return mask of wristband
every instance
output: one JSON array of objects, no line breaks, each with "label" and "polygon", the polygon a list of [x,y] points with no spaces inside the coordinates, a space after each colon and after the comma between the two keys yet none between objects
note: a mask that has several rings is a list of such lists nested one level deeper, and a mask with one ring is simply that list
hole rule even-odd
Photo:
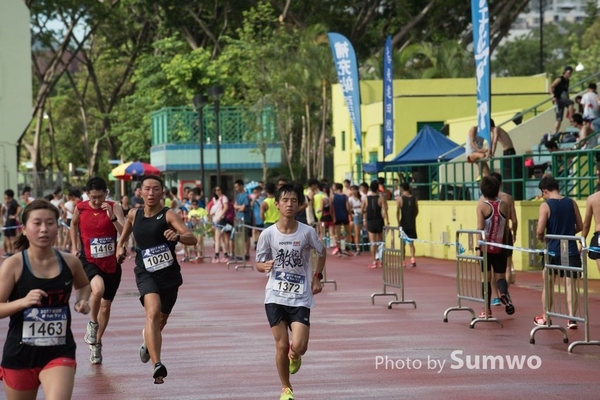
[{"label": "wristband", "polygon": [[113,222],[113,223],[117,221],[118,219],[115,215],[112,219],[111,217],[111,222]]},{"label": "wristband", "polygon": [[176,242],[179,242],[180,240],[181,235],[179,234],[177,234]]},{"label": "wristband", "polygon": [[318,278],[320,280],[324,279],[323,278],[323,274],[321,273],[315,273],[314,276]]}]

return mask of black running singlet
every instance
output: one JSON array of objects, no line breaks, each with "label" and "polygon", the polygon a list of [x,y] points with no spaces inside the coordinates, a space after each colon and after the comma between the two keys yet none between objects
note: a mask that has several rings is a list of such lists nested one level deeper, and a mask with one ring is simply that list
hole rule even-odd
[{"label": "black running singlet", "polygon": [[75,359],[76,351],[76,345],[71,330],[71,315],[69,305],[69,301],[72,289],[73,277],[71,270],[59,252],[55,251],[59,264],[60,272],[56,277],[47,279],[35,277],[31,269],[27,250],[22,251],[23,265],[21,276],[15,285],[9,297],[9,302],[26,297],[29,292],[34,289],[41,289],[49,295],[43,299],[41,307],[29,307],[11,316],[1,364],[3,368],[13,369],[40,368],[46,366],[51,360],[63,357]]}]

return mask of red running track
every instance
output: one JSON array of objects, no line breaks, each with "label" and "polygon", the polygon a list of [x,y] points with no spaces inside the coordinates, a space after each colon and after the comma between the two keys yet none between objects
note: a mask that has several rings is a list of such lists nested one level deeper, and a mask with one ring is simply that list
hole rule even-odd
[{"label": "red running track", "polygon": [[[338,290],[329,285],[316,298],[317,307],[313,310],[310,345],[301,369],[292,379],[297,399],[502,399],[557,398],[600,399],[598,377],[600,346],[580,346],[570,355],[558,331],[538,332],[535,346],[529,343],[533,316],[541,312],[541,272],[518,273],[516,284],[510,290],[517,312],[509,318],[499,306],[492,311],[504,323],[504,329],[493,323],[478,323],[474,329],[469,328],[469,313],[451,312],[448,323],[443,323],[443,310],[456,304],[454,262],[419,258],[418,267],[406,269],[406,298],[417,302],[417,310],[408,305],[386,306],[390,298],[378,298],[372,307],[370,295],[381,290],[381,269],[367,269],[368,259],[365,255],[353,258],[328,257],[328,278],[337,280]],[[143,309],[138,301],[131,260],[124,264],[123,281],[114,303],[111,320],[103,342],[104,363],[100,366],[90,365],[88,347],[83,341],[86,317],[74,313],[73,329],[78,345],[78,367],[73,399],[279,399],[280,387],[274,362],[274,342],[265,316],[263,303],[265,276],[255,271],[227,269],[224,264],[182,264],[184,280],[175,309],[164,332],[162,360],[170,372],[163,385],[153,385],[151,364],[140,363],[138,352],[144,320]],[[459,362],[485,355],[523,357],[539,368],[508,369],[483,369],[457,368]],[[600,281],[591,283],[591,339],[600,339]],[[581,330],[567,332],[571,341],[584,339]],[[0,320],[0,339],[5,339],[8,319]],[[391,363],[375,366],[387,356]],[[461,355],[451,356],[454,351],[463,351]],[[480,305],[472,304],[477,313]]]}]

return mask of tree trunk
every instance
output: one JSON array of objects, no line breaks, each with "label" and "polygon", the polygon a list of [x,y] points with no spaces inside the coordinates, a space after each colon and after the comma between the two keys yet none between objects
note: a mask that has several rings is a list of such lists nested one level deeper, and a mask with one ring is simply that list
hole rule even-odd
[{"label": "tree trunk", "polygon": [[47,102],[48,109],[47,114],[48,115],[49,135],[51,151],[51,157],[53,166],[56,167],[57,171],[62,172],[60,164],[60,156],[56,144],[56,139],[53,120],[53,115],[51,111],[51,102]]},{"label": "tree trunk", "polygon": [[305,165],[307,177],[310,177],[310,167],[308,161],[307,154],[307,150],[309,146],[306,142],[307,142],[306,124],[306,120],[305,116],[301,116],[302,127],[302,131],[301,146],[302,152],[300,160],[300,163]]},{"label": "tree trunk", "polygon": [[32,167],[34,172],[38,172],[43,171],[42,163],[41,158],[41,151],[40,147],[41,141],[41,135],[43,127],[44,111],[44,107],[38,107],[36,114],[36,124],[34,134],[32,158]]}]

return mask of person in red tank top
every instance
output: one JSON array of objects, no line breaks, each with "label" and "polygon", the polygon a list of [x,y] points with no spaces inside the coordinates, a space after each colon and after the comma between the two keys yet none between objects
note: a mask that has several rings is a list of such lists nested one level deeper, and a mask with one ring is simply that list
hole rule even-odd
[{"label": "person in red tank top", "polygon": [[102,364],[102,337],[106,329],[110,315],[111,305],[121,281],[121,260],[117,260],[116,253],[117,234],[121,233],[125,221],[121,206],[117,203],[105,200],[108,193],[106,182],[102,178],[96,177],[89,180],[86,185],[89,200],[78,203],[74,211],[70,231],[72,246],[72,253],[79,256],[91,285],[92,293],[90,300],[90,320],[87,325],[84,340],[90,347],[91,353],[90,360],[91,364]]},{"label": "person in red tank top", "polygon": [[[498,197],[500,187],[500,183],[494,176],[486,176],[481,180],[480,187],[483,197],[477,204],[477,229],[485,231],[485,238],[486,242],[500,244],[507,243],[508,237],[508,229],[506,229],[506,220],[510,213],[510,205],[506,202],[502,202]],[[486,309],[480,314],[480,318],[485,317],[485,313],[487,308],[488,316],[491,316],[490,302],[492,278],[490,268],[494,271],[493,278],[496,282],[502,304],[504,304],[506,313],[510,315],[514,313],[515,309],[508,292],[508,284],[505,277],[507,264],[506,259],[506,252],[500,247],[488,244],[484,256],[487,257],[488,277],[488,284],[486,288],[482,285],[482,293],[487,289],[488,295]]]}]

